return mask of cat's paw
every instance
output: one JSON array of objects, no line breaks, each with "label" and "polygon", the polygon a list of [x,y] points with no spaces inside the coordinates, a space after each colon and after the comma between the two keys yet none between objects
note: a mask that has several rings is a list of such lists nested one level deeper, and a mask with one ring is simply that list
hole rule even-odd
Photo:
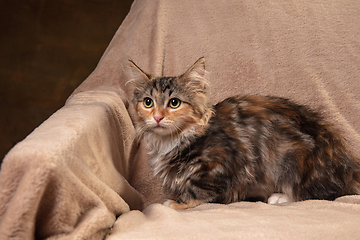
[{"label": "cat's paw", "polygon": [[276,193],[274,194],[272,194],[268,199],[268,204],[282,204],[292,202],[291,198],[288,196],[284,194]]},{"label": "cat's paw", "polygon": [[166,200],[163,204],[163,205],[171,208],[175,210],[182,210],[186,209],[186,206],[183,204],[177,203],[176,201],[168,199],[169,200]]},{"label": "cat's paw", "polygon": [[165,206],[172,208],[172,203],[176,201],[172,200],[169,199],[167,200],[162,204]]},{"label": "cat's paw", "polygon": [[179,203],[173,200],[167,200],[162,204],[165,206],[167,206],[173,209],[178,210],[184,210],[189,208],[193,208],[205,202],[202,200],[193,200],[193,199],[186,203]]}]

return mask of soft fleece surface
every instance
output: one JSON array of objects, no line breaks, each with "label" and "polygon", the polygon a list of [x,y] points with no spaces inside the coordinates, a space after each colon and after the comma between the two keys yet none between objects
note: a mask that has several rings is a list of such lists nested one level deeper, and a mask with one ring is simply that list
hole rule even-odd
[{"label": "soft fleece surface", "polygon": [[162,194],[160,181],[153,177],[143,147],[133,144],[134,130],[131,120],[132,108],[128,101],[131,96],[125,89],[127,59],[131,59],[147,72],[156,75],[176,75],[182,73],[200,57],[205,56],[212,87],[211,97],[214,103],[234,94],[254,94],[283,96],[322,110],[329,120],[340,128],[356,155],[360,154],[360,2],[353,0],[288,1],[284,0],[256,1],[250,0],[204,1],[182,0],[136,0],[93,73],[74,92],[65,105],[8,153],[1,167],[0,178],[0,239],[147,239],[337,239],[360,239],[360,196],[345,196],[333,202],[314,200],[275,206],[259,203],[242,202],[226,205],[208,204],[184,211],[175,211],[160,204],[167,197]]}]

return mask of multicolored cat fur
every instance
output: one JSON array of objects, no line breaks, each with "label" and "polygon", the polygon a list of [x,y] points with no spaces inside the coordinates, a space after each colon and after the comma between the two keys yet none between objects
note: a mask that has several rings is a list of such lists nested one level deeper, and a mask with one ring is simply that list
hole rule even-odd
[{"label": "multicolored cat fur", "polygon": [[160,176],[164,187],[173,194],[172,199],[165,203],[175,209],[184,209],[204,203],[228,203],[245,200],[259,200],[274,203],[312,199],[323,199],[332,200],[340,196],[350,194],[360,194],[360,167],[358,161],[350,152],[343,138],[335,128],[324,120],[318,113],[306,107],[283,98],[276,97],[242,96],[231,97],[212,106],[207,94],[209,87],[206,80],[205,59],[201,58],[181,76],[153,78],[130,61],[132,78],[128,83],[134,87],[133,103],[136,110],[135,122],[138,136],[146,142],[154,174]]}]

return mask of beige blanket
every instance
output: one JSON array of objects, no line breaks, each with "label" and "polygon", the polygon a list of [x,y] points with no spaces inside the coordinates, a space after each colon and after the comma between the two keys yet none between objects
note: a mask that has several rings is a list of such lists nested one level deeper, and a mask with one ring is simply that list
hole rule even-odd
[{"label": "beige blanket", "polygon": [[133,144],[134,130],[131,119],[132,107],[129,103],[129,94],[124,87],[127,79],[125,64],[130,58],[144,70],[155,75],[176,75],[181,73],[203,55],[206,59],[207,69],[210,73],[211,97],[214,103],[234,94],[254,94],[283,96],[322,110],[327,118],[341,129],[356,155],[360,157],[360,2],[352,0],[289,1],[285,0],[257,1],[250,0],[204,1],[182,0],[136,0],[127,17],[118,30],[95,70],[75,91],[64,106],[9,152],[2,163],[0,174],[0,239],[151,239],[360,239],[360,196],[347,196],[333,201],[307,201],[278,206],[256,203],[243,202],[226,205],[208,204],[184,211],[175,211],[160,204],[165,198],[157,178],[153,177],[143,147]]}]

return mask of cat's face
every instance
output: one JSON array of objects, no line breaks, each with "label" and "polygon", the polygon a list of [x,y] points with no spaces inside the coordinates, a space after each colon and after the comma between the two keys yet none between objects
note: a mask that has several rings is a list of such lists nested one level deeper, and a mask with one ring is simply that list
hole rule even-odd
[{"label": "cat's face", "polygon": [[141,70],[132,62],[133,74],[133,78],[130,83],[135,85],[133,101],[136,111],[136,117],[135,122],[138,133],[142,134],[147,133],[153,133],[162,136],[170,136],[174,137],[191,132],[200,131],[202,126],[206,124],[211,113],[211,109],[207,95],[207,84],[204,77],[205,73],[204,63],[204,59],[199,59],[189,70],[179,77],[169,77],[153,78]]},{"label": "cat's face", "polygon": [[190,96],[180,90],[179,81],[177,78],[159,78],[153,80],[141,91],[136,93],[136,111],[138,115],[137,123],[140,127],[159,135],[176,135],[190,128],[201,119],[201,114],[196,112],[196,107],[190,98]]}]

